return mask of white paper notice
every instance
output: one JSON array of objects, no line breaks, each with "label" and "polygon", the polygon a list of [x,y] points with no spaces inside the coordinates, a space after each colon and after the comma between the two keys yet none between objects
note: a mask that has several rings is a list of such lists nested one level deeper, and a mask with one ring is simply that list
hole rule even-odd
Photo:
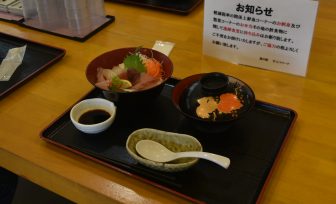
[{"label": "white paper notice", "polygon": [[170,53],[175,45],[176,44],[171,42],[159,41],[157,40],[154,45],[152,49],[153,49],[162,53],[166,55],[167,56],[169,56]]},{"label": "white paper notice", "polygon": [[252,0],[205,0],[204,15],[204,24],[203,51],[205,55],[213,56],[234,63],[241,64],[294,74],[302,76],[306,75],[308,61],[313,33],[318,6],[318,2],[309,0]]}]

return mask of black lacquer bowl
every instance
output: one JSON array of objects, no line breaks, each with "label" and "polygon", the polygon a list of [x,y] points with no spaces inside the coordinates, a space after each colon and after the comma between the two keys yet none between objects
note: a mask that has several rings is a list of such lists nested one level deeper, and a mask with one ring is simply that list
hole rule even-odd
[{"label": "black lacquer bowl", "polygon": [[[255,95],[252,89],[244,82],[232,76],[225,75],[217,72],[211,73],[203,73],[190,76],[180,81],[175,87],[172,94],[172,102],[179,111],[192,122],[194,127],[204,132],[216,133],[225,131],[235,122],[245,116],[253,108],[255,101]],[[240,102],[241,107],[228,112],[223,112],[218,109],[218,104],[224,101],[220,97],[224,95],[236,96],[236,101]],[[215,101],[214,106],[216,107],[214,111],[209,113],[209,117],[203,117],[199,115],[197,109],[200,105],[200,99],[204,99],[208,100],[209,98]]]}]

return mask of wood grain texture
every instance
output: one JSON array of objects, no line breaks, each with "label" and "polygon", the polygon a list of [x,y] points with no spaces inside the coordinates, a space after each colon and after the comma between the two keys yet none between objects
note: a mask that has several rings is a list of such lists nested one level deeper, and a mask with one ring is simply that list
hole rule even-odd
[{"label": "wood grain texture", "polygon": [[298,119],[290,135],[260,202],[277,204],[290,203],[336,203],[336,197],[336,117],[336,0],[321,0],[316,23],[309,64],[307,77],[301,77],[233,64],[206,56],[202,53],[203,7],[199,7],[188,16],[183,16],[141,8],[105,2],[107,14],[116,16],[116,21],[84,43],[73,41],[21,27],[7,22],[0,22],[0,28],[2,32],[66,49],[67,53],[63,59],[0,101],[0,165],[42,186],[78,203],[188,203],[185,200],[129,177],[125,175],[42,141],[39,137],[40,132],[44,128],[92,88],[84,76],[86,65],[95,57],[104,52],[121,47],[138,46],[151,47],[156,40],[170,41],[176,44],[170,56],[174,64],[174,76],[180,78],[201,72],[220,71],[238,77],[250,85],[256,93],[257,99],[291,108],[297,111]]}]

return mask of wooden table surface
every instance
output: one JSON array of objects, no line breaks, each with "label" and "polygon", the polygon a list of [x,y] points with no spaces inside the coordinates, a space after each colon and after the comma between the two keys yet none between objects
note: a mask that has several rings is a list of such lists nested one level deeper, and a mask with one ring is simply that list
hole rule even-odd
[{"label": "wooden table surface", "polygon": [[44,187],[78,203],[189,203],[183,199],[144,183],[104,166],[47,143],[39,138],[40,131],[49,124],[92,88],[85,78],[86,65],[95,57],[103,52],[122,47],[137,46],[151,47],[157,39],[176,43],[170,56],[174,64],[174,76],[180,78],[201,72],[220,71],[237,77],[248,83],[255,92],[257,99],[294,109],[298,114],[298,118],[285,146],[263,195],[260,203],[336,203],[336,50],[336,0],[321,0],[312,45],[307,77],[301,77],[233,64],[202,55],[203,5],[187,16],[183,16],[141,8],[111,3],[106,3],[107,14],[116,16],[116,21],[84,43],[74,41],[35,31],[5,22],[0,22],[1,32],[64,48],[68,52],[63,59],[0,101],[0,165]]}]

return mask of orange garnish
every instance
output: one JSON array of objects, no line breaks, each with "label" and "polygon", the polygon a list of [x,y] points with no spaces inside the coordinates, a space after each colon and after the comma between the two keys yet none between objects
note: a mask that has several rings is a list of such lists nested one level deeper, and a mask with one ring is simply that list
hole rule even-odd
[{"label": "orange garnish", "polygon": [[156,78],[161,78],[161,74],[162,70],[161,65],[158,61],[152,58],[151,59],[147,59],[145,62],[145,65],[147,69],[147,74],[148,74],[153,77]]},{"label": "orange garnish", "polygon": [[217,108],[220,112],[226,113],[230,113],[235,110],[240,109],[243,105],[235,94],[230,93],[220,94],[220,100],[218,105]]}]

